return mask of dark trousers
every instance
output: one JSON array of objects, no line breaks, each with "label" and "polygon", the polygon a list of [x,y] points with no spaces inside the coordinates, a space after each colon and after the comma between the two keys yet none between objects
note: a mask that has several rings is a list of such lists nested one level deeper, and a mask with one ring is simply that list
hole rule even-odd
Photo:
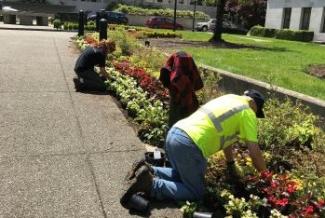
[{"label": "dark trousers", "polygon": [[[93,69],[89,69],[87,70],[77,70],[75,71],[78,77],[81,82],[82,89],[86,91],[106,91],[106,84],[105,86],[103,79],[98,75],[100,74],[96,73]],[[83,80],[80,80],[81,79]]]}]

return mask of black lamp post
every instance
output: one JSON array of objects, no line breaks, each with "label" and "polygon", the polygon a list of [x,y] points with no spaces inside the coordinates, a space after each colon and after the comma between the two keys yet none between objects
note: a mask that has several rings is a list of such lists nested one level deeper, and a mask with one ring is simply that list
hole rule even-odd
[{"label": "black lamp post", "polygon": [[173,22],[174,20],[173,27],[173,31],[177,30],[176,29],[176,18],[177,4],[177,0],[175,0],[174,7],[174,18]]},{"label": "black lamp post", "polygon": [[192,3],[194,3],[193,14],[193,19],[192,30],[194,33],[195,29],[195,25],[196,13],[197,0],[193,0],[195,1]]},{"label": "black lamp post", "polygon": [[78,36],[83,36],[84,34],[84,12],[85,11],[81,10],[79,12],[79,19],[78,32]]}]

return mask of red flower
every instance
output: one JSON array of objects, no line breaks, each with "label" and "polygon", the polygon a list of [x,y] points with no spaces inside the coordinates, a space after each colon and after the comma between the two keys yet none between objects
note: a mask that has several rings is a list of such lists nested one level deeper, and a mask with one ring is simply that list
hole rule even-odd
[{"label": "red flower", "polygon": [[288,203],[288,199],[287,198],[283,198],[283,199],[276,200],[275,204],[281,206],[286,206]]},{"label": "red flower", "polygon": [[310,205],[304,208],[302,213],[304,216],[308,215],[312,215],[314,212],[314,207]]},{"label": "red flower", "polygon": [[295,182],[289,182],[287,185],[287,192],[289,193],[293,193],[297,190],[297,186]]},{"label": "red flower", "polygon": [[261,173],[260,175],[262,179],[268,179],[272,177],[272,172],[271,172],[267,170],[266,170],[262,172]]},{"label": "red flower", "polygon": [[271,183],[271,187],[273,188],[277,188],[278,186],[278,182],[277,182],[274,180],[272,180]]},{"label": "red flower", "polygon": [[322,207],[325,206],[325,200],[323,199],[319,199],[317,203],[318,203],[318,205]]},{"label": "red flower", "polygon": [[271,195],[267,197],[268,202],[272,205],[274,205],[277,200],[275,196],[273,195]]}]

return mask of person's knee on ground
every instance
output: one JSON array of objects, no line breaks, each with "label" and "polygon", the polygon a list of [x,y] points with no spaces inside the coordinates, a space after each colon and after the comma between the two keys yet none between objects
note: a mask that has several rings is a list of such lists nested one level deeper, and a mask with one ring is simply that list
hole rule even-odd
[{"label": "person's knee on ground", "polygon": [[154,171],[150,164],[146,162],[146,161],[143,157],[142,159],[135,161],[132,165],[131,169],[127,174],[125,178],[126,181],[134,179],[137,174],[138,174],[137,172],[140,168],[141,167],[145,165],[147,166],[152,175],[154,175]]}]

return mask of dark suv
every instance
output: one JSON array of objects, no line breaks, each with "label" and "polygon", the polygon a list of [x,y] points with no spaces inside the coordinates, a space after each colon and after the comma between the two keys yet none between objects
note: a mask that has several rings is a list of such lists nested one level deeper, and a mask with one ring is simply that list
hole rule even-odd
[{"label": "dark suv", "polygon": [[[111,11],[105,11],[105,17],[103,18],[106,18],[108,23],[113,24],[128,24],[128,19],[124,13]],[[96,12],[91,12],[93,13],[88,14],[87,19],[89,21],[95,21],[96,19]]]}]

